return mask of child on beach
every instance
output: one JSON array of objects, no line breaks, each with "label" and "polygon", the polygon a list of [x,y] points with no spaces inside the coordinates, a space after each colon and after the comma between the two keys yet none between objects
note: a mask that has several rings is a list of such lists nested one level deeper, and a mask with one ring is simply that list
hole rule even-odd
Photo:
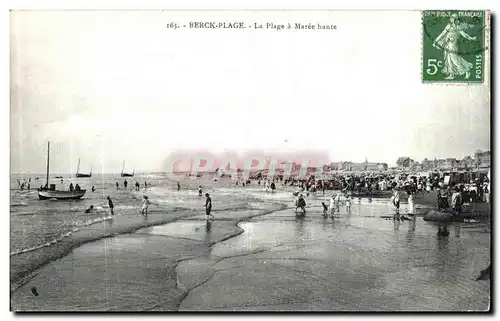
[{"label": "child on beach", "polygon": [[347,195],[346,198],[345,202],[346,208],[347,213],[350,213],[351,211],[351,202],[350,195]]},{"label": "child on beach", "polygon": [[91,204],[89,208],[85,210],[85,213],[90,213],[94,210],[94,206],[92,205]]},{"label": "child on beach", "polygon": [[147,216],[148,212],[148,207],[150,202],[149,201],[148,196],[144,195],[143,198],[142,204],[142,208],[141,215]]},{"label": "child on beach", "polygon": [[325,202],[320,203],[322,204],[323,210],[323,218],[327,218],[328,216],[328,208],[326,204],[325,203]]},{"label": "child on beach", "polygon": [[198,194],[199,192],[199,197],[202,197],[202,189],[201,185],[199,185]]},{"label": "child on beach", "polygon": [[213,220],[215,218],[213,217],[215,216],[211,215],[212,203],[212,201],[210,196],[209,193],[207,193],[205,194],[206,198],[206,204],[205,202],[206,214],[207,220],[208,220],[210,216]]}]

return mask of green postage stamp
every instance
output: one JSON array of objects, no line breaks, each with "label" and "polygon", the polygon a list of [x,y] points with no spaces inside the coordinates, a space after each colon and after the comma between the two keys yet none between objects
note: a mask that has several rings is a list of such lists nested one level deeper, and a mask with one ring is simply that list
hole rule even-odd
[{"label": "green postage stamp", "polygon": [[485,53],[488,49],[486,45],[485,36],[486,21],[489,20],[487,11],[431,10],[422,12],[423,37],[422,56],[422,80],[426,83],[483,83],[485,72]]}]

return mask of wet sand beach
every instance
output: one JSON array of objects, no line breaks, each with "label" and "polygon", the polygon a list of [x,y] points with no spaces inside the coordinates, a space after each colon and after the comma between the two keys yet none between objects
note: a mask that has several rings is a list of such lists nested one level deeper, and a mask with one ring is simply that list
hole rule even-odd
[{"label": "wet sand beach", "polygon": [[[12,308],[16,311],[279,311],[461,311],[489,309],[490,281],[475,281],[476,276],[490,263],[490,222],[452,223],[449,237],[436,237],[437,223],[422,221],[422,214],[429,209],[422,205],[416,220],[399,222],[382,218],[394,212],[387,200],[354,199],[350,214],[343,207],[334,219],[321,217],[321,195],[308,197],[308,211],[305,218],[297,219],[292,206],[293,198],[290,190],[281,189],[273,195],[255,184],[247,187],[211,187],[210,192],[214,202],[214,221],[206,221],[202,206],[204,198],[195,201],[197,211],[181,211],[169,217],[170,223],[135,229],[129,233],[101,239],[76,247],[66,255],[40,268],[30,280],[12,292]],[[165,193],[161,188],[153,188],[148,195],[154,200]],[[101,224],[122,224],[119,217]],[[31,291],[34,286],[40,295],[35,296]]]}]

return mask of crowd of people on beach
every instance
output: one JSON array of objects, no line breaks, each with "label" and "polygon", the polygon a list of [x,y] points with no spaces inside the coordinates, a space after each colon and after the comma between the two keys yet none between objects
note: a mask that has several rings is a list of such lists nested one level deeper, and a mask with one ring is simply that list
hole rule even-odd
[{"label": "crowd of people on beach", "polygon": [[[437,191],[437,210],[450,209],[454,216],[461,214],[463,202],[489,202],[489,178],[485,176],[479,177],[468,183],[461,183],[446,181],[446,177],[439,174],[424,176],[407,173],[392,174],[386,173],[367,173],[353,172],[351,173],[342,173],[328,179],[315,179],[314,175],[301,179],[293,177],[284,179],[283,176],[263,177],[236,181],[234,185],[244,187],[255,183],[259,186],[263,186],[266,192],[275,193],[279,182],[284,187],[297,187],[293,193],[296,215],[305,216],[307,204],[306,199],[311,193],[326,195],[326,191],[334,191],[328,202],[321,202],[324,218],[332,217],[339,212],[341,206],[345,206],[347,214],[351,212],[352,197],[368,197],[370,201],[372,196],[388,196],[394,207],[394,220],[405,220],[404,216],[400,215],[400,206],[402,194],[406,194],[408,202],[408,215],[415,215],[414,197],[419,193],[428,193],[432,191]],[[212,199],[209,193],[203,194],[203,189],[200,184],[197,189],[200,198],[205,194],[205,207],[207,219],[214,219],[212,212]],[[148,195],[143,195],[140,214],[147,216],[150,203]],[[70,183],[69,191],[77,191],[82,188],[77,184]],[[108,203],[112,215],[114,206],[110,196],[107,196]],[[141,185],[137,180],[134,185],[134,191],[140,191]],[[145,180],[143,184],[145,192],[151,185]],[[122,184],[124,188],[128,189],[128,182],[125,178]],[[177,191],[181,191],[181,185],[178,181],[176,185]],[[18,180],[19,184],[22,190],[25,186]],[[120,183],[116,181],[116,188],[120,189]],[[87,208],[90,213],[94,208]],[[92,186],[92,193],[96,188]]]}]

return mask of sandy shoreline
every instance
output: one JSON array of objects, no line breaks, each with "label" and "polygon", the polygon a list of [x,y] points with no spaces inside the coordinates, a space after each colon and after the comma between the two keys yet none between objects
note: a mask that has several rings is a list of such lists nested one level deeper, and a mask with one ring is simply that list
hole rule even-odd
[{"label": "sandy shoreline", "polygon": [[[160,303],[156,302],[149,307],[143,299],[136,309],[132,302],[123,305],[123,298],[120,299],[120,310],[127,306],[135,310],[176,310],[182,297],[186,297],[190,290],[182,285],[178,286],[176,270],[178,264],[188,259],[209,255],[212,245],[243,233],[242,229],[237,226],[238,222],[256,216],[268,214],[274,210],[284,208],[278,204],[270,204],[268,209],[253,209],[234,212],[224,211],[217,213],[218,220],[213,222],[209,237],[204,236],[200,237],[183,231],[176,230],[176,224],[193,227],[195,232],[201,230],[206,231],[206,217],[192,216],[184,220],[139,229],[129,234],[123,234],[84,244],[74,249],[67,255],[41,268],[34,277],[12,294],[12,306],[15,311],[63,311],[67,310],[84,311],[106,311],[115,309],[109,307],[110,301],[102,310],[99,306],[100,298],[88,299],[86,307],[68,305],[65,298],[75,296],[80,300],[91,293],[103,291],[107,293],[107,289],[100,288],[99,280],[103,275],[92,270],[105,262],[112,261],[112,265],[105,263],[105,275],[115,275],[124,273],[119,263],[133,261],[133,266],[127,265],[127,276],[134,278],[138,275],[142,275],[147,285],[143,290],[151,291],[150,287],[154,288],[154,284],[162,283],[161,289],[162,297],[166,294],[168,299]],[[131,289],[122,289],[127,284],[141,285],[126,281],[124,277],[110,280],[112,284],[126,292]],[[40,297],[33,296],[30,291],[33,286],[39,290]],[[89,293],[85,291],[89,286],[84,287],[82,283],[89,283],[93,288]],[[159,279],[151,278],[152,274],[163,276]],[[42,299],[43,294],[49,294],[49,298]],[[43,308],[38,302],[43,301]],[[144,268],[149,269],[145,274]],[[135,291],[142,291],[136,287]]]}]

